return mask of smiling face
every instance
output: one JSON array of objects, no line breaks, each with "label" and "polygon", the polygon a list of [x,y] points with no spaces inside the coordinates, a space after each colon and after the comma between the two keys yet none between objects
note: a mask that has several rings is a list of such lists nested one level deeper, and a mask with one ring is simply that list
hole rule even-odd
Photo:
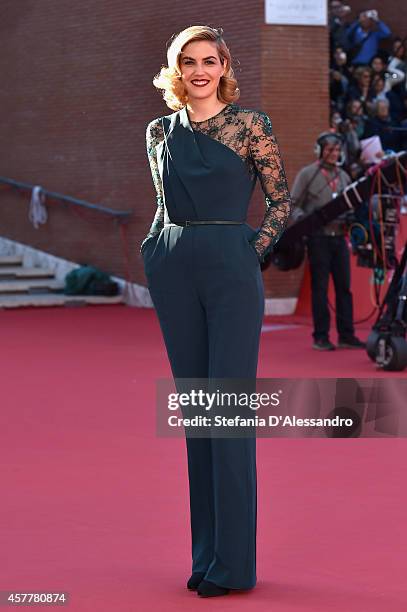
[{"label": "smiling face", "polygon": [[224,67],[218,54],[216,43],[209,41],[194,41],[186,44],[180,55],[179,64],[181,72],[181,79],[186,89],[189,100],[200,99],[217,98],[217,90],[221,76],[224,74]]},{"label": "smiling face", "polygon": [[331,142],[327,142],[323,148],[322,154],[322,158],[324,162],[331,165],[335,165],[338,161],[341,155],[341,145]]}]

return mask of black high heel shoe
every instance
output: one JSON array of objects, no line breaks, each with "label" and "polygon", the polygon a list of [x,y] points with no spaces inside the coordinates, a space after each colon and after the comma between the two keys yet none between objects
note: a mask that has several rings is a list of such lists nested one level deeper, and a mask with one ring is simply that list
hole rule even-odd
[{"label": "black high heel shoe", "polygon": [[205,572],[194,572],[191,576],[187,583],[187,588],[190,590],[197,590],[197,588],[200,583],[205,575]]},{"label": "black high heel shoe", "polygon": [[212,582],[204,580],[202,580],[199,585],[197,589],[198,595],[205,597],[210,597],[214,596],[227,595],[230,591],[230,589],[223,587],[219,586]]}]

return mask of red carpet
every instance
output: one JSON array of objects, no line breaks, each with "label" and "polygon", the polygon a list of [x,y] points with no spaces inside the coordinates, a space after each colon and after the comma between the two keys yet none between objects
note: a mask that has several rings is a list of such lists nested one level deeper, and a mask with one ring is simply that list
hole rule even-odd
[{"label": "red carpet", "polygon": [[[259,512],[258,535],[258,585],[253,591],[205,601],[184,587],[190,572],[190,544],[185,441],[155,437],[155,378],[171,376],[154,311],[119,306],[15,310],[0,312],[2,347],[2,404],[1,417],[2,485],[0,559],[1,565],[0,590],[70,593],[69,611],[116,612],[187,611],[200,609],[273,611],[404,612],[407,608],[405,572],[407,541],[405,522],[407,497],[405,484],[406,439],[258,439]],[[303,318],[265,319],[265,326],[278,322],[301,324],[294,328],[263,331],[258,377],[297,376],[394,376],[376,370],[363,351],[339,351],[321,354],[311,350],[309,321]],[[365,338],[370,328],[357,329],[360,337]]]}]

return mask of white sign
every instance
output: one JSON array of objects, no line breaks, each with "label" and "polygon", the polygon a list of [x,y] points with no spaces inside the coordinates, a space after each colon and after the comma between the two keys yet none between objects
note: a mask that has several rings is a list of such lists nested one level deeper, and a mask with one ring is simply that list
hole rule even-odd
[{"label": "white sign", "polygon": [[265,23],[269,24],[288,25],[306,25],[323,26],[327,25],[327,0],[265,0]]},{"label": "white sign", "polygon": [[368,163],[377,163],[380,161],[384,154],[380,137],[376,135],[369,138],[360,140],[360,143],[362,151],[360,158],[362,162]]}]

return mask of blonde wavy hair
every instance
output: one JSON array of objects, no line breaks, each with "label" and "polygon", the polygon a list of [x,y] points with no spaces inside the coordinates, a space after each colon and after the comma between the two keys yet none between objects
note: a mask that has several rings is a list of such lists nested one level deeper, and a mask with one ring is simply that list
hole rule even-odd
[{"label": "blonde wavy hair", "polygon": [[153,78],[153,85],[163,92],[163,97],[168,107],[174,110],[179,110],[186,106],[188,99],[186,89],[181,79],[180,56],[183,49],[188,43],[196,41],[208,41],[215,42],[218,54],[222,63],[226,62],[225,74],[220,79],[217,94],[220,101],[227,104],[235,101],[241,96],[231,64],[231,55],[223,37],[223,32],[222,28],[217,29],[206,26],[197,25],[186,28],[174,37],[167,51],[168,66],[162,66],[160,72]]}]

